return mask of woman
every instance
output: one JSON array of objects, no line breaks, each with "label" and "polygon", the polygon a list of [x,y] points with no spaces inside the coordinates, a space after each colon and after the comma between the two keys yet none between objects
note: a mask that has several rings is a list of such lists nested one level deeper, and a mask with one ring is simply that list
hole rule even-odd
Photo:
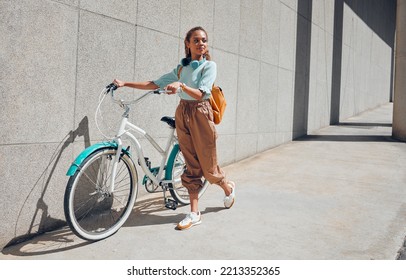
[{"label": "woman", "polygon": [[176,110],[175,118],[176,122],[176,129],[180,147],[186,162],[186,170],[181,177],[183,186],[188,189],[190,200],[191,211],[177,226],[180,231],[201,223],[201,217],[198,207],[198,193],[202,185],[202,175],[211,183],[219,185],[225,192],[224,204],[225,208],[231,208],[235,199],[235,183],[226,180],[224,171],[217,164],[216,141],[217,135],[213,120],[213,113],[209,101],[212,86],[216,78],[217,71],[215,62],[211,61],[208,49],[208,39],[207,32],[201,27],[195,27],[188,31],[184,41],[185,47],[185,57],[174,70],[154,81],[138,82],[125,82],[115,79],[114,83],[119,87],[125,86],[139,89],[152,90],[165,87],[172,95],[181,90],[179,94],[181,100]]}]

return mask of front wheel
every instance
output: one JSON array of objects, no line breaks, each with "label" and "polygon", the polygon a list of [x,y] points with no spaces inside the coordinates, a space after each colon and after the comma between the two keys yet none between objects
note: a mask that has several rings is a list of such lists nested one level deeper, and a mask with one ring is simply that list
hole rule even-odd
[{"label": "front wheel", "polygon": [[[173,181],[172,186],[174,187],[169,189],[172,197],[179,203],[185,205],[190,204],[190,200],[189,195],[187,188],[183,186],[181,179],[181,175],[182,175],[186,167],[185,159],[179,148],[173,160],[170,164],[172,166],[168,168],[172,170],[170,174],[171,177],[169,179]],[[202,180],[203,187],[199,190],[198,199],[203,195],[210,183],[203,177]]]},{"label": "front wheel", "polygon": [[64,198],[64,210],[66,219],[68,224],[74,233],[82,239],[94,241],[103,239],[108,237],[115,233],[125,222],[132,211],[137,196],[138,180],[137,172],[131,158],[125,153],[121,153],[117,168],[114,190],[111,194],[108,190],[111,183],[111,173],[113,162],[116,156],[116,149],[108,147],[97,151],[85,159],[73,176],[71,176],[68,182]]}]

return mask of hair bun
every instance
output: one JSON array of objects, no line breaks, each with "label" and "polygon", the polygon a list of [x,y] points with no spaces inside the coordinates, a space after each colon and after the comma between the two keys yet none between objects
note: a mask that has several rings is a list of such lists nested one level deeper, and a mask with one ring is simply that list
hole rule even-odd
[{"label": "hair bun", "polygon": [[186,66],[190,64],[190,58],[183,58],[181,61],[182,66]]}]

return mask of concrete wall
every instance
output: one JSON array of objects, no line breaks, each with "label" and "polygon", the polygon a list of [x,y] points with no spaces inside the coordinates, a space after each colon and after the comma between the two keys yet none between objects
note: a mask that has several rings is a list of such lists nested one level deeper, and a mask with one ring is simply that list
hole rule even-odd
[{"label": "concrete wall", "polygon": [[405,108],[406,104],[406,82],[404,78],[406,75],[406,1],[402,0],[397,0],[397,14],[396,21],[397,19],[396,30],[396,56],[395,60],[396,62],[396,66],[394,84],[394,97],[393,120],[393,128],[392,133],[394,138],[406,142],[406,112]]},{"label": "concrete wall", "polygon": [[[334,118],[342,119],[389,101],[391,89],[392,45],[381,39],[381,34],[394,34],[394,1],[380,1],[387,4],[364,6],[366,10],[384,11],[387,17],[373,17],[384,27],[379,31],[374,30],[366,20],[358,16],[348,1],[320,0],[212,0],[202,1],[180,0],[113,0],[107,1],[85,0],[0,0],[0,33],[4,35],[0,43],[0,95],[0,170],[2,202],[0,206],[0,247],[30,235],[64,225],[63,196],[67,180],[65,173],[75,156],[85,147],[103,138],[95,127],[94,114],[100,90],[115,77],[125,80],[151,80],[172,69],[183,56],[183,36],[192,26],[201,25],[208,31],[211,53],[219,68],[217,83],[225,90],[228,106],[223,123],[219,127],[218,151],[221,164],[226,165],[289,141],[297,137],[330,124]],[[173,115],[178,99],[172,96],[154,96],[134,108],[132,119],[145,128],[161,143],[166,141],[167,129],[159,120],[162,115]],[[106,124],[113,127],[121,112],[108,102],[103,107]],[[154,159],[158,158],[149,146],[145,151]],[[131,90],[125,90],[125,96],[130,97]],[[112,135],[111,131],[104,126],[106,134]]]}]

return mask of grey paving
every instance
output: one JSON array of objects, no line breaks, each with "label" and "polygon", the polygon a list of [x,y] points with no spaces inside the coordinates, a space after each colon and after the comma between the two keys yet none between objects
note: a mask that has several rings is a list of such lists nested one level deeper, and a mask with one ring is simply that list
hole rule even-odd
[{"label": "grey paving", "polygon": [[392,260],[403,257],[400,253],[405,241],[406,223],[406,144],[391,139],[392,104],[388,104],[348,119],[339,125],[324,128],[313,134],[225,167],[229,177],[237,183],[236,203],[231,210],[225,210],[222,205],[223,194],[217,186],[212,186],[200,201],[203,223],[184,232],[175,230],[175,226],[187,211],[187,207],[179,208],[175,211],[164,209],[160,195],[141,195],[133,213],[125,226],[113,236],[100,242],[88,243],[74,236],[68,228],[51,232],[3,250],[0,259],[173,259],[261,259],[298,260],[307,259],[326,260],[383,259]]}]

